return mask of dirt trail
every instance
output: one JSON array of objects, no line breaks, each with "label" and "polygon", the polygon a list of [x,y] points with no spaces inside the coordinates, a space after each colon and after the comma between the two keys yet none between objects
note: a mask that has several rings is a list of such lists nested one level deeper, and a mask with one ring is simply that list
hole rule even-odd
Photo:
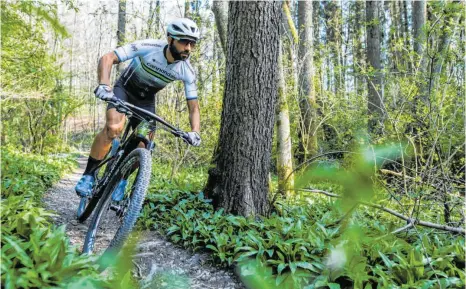
[{"label": "dirt trail", "polygon": [[[196,288],[209,289],[207,288],[221,289],[245,288],[232,272],[213,266],[210,261],[209,255],[189,252],[172,244],[157,233],[152,231],[143,231],[132,260],[134,265],[133,273],[140,282],[141,288],[179,289]],[[86,164],[87,158],[79,158],[79,169],[68,175],[46,192],[43,200],[47,209],[55,211],[57,215],[54,220],[57,225],[66,225],[66,231],[71,243],[81,248],[87,230],[88,222],[82,224],[76,221],[76,211],[79,203],[79,199],[74,192],[74,187],[81,176]],[[96,248],[105,248],[102,244]]]}]

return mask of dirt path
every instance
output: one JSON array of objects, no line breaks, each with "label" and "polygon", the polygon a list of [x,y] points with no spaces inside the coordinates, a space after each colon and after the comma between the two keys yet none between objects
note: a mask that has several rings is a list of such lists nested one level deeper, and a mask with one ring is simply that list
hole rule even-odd
[{"label": "dirt path", "polygon": [[[213,266],[209,260],[209,255],[189,252],[172,244],[157,233],[152,231],[143,231],[133,258],[134,269],[133,274],[140,280],[141,288],[179,289],[192,288],[212,289],[229,288],[245,288],[233,273]],[[72,244],[77,245],[81,248],[87,230],[88,222],[82,224],[77,222],[75,216],[79,201],[74,191],[74,187],[84,170],[87,159],[82,157],[79,161],[79,168],[65,177],[48,191],[43,198],[46,208],[57,213],[54,220],[57,225],[66,225],[66,230]],[[95,247],[104,249],[105,245],[101,244]]]}]

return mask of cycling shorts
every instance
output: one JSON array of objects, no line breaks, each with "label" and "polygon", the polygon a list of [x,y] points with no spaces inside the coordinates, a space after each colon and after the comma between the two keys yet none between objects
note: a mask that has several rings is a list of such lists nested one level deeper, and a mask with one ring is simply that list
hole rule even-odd
[{"label": "cycling shorts", "polygon": [[[114,93],[117,98],[130,103],[138,107],[149,111],[155,114],[155,94],[151,97],[146,98],[148,99],[139,98],[130,93],[128,90],[126,90],[121,82],[121,80],[118,80],[115,84],[113,88]],[[112,104],[110,102],[107,106],[107,110],[108,110],[116,107]]]},{"label": "cycling shorts", "polygon": [[[150,99],[144,99],[138,98],[133,95],[127,90],[124,87],[120,79],[115,84],[113,88],[114,95],[119,99],[130,103],[138,107],[146,110],[155,114],[155,93]],[[130,123],[133,130],[140,122],[140,120],[136,118],[132,118]],[[112,103],[108,103],[107,110],[116,107]],[[151,131],[155,131],[155,125],[151,130]]]}]

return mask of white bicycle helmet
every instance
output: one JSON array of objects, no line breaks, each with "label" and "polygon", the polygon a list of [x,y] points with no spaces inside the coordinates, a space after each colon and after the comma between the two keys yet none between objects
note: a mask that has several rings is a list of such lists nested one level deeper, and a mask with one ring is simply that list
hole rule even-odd
[{"label": "white bicycle helmet", "polygon": [[188,39],[196,41],[198,41],[200,34],[199,30],[195,22],[189,19],[185,18],[180,18],[175,20],[168,24],[167,31],[168,36],[170,36],[178,40],[182,38],[184,39]]}]

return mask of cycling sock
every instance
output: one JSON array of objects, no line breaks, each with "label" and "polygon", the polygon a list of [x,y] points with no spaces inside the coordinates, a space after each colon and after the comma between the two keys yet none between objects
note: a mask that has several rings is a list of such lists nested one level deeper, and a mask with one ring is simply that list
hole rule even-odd
[{"label": "cycling sock", "polygon": [[101,160],[97,160],[89,156],[86,168],[83,174],[84,175],[89,175],[93,173],[93,172],[99,164],[100,164]]}]

